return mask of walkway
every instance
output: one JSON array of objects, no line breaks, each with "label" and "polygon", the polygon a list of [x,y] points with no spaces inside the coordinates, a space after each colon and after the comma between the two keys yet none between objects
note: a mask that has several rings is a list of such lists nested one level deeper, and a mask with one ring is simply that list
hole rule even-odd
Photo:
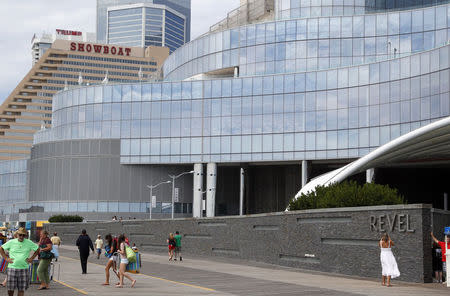
[{"label": "walkway", "polygon": [[393,282],[395,286],[390,288],[382,287],[378,281],[337,276],[329,274],[317,273],[312,274],[306,271],[252,262],[241,262],[235,259],[213,258],[191,258],[187,255],[182,262],[169,262],[165,256],[146,253],[142,254],[143,264],[140,274],[132,275],[137,281],[135,288],[131,288],[128,279],[124,289],[115,288],[116,279],[114,274],[111,278],[111,286],[100,286],[104,279],[104,267],[106,260],[103,255],[99,261],[95,256],[90,256],[87,275],[82,275],[77,250],[73,247],[62,247],[60,260],[61,268],[59,283],[53,283],[50,291],[34,291],[38,287],[33,284],[31,295],[122,295],[129,292],[133,295],[163,295],[167,296],[186,295],[255,295],[279,295],[284,296],[305,295],[369,295],[374,296],[390,294],[407,296],[440,295],[449,291],[440,284],[412,284]]}]

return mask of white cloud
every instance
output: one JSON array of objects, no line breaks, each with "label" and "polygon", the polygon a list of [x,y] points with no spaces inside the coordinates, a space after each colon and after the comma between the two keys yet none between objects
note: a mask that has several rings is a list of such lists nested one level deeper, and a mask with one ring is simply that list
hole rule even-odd
[{"label": "white cloud", "polygon": [[[25,1],[9,0],[3,0],[0,12],[0,103],[8,96],[31,68],[31,40],[34,33],[40,34],[44,32],[53,33],[56,28],[84,31],[95,32],[96,18],[96,0],[29,0]],[[239,0],[192,0],[191,36],[194,38],[208,31],[210,26],[225,18],[228,12],[239,6]]]},{"label": "white cloud", "polygon": [[74,30],[89,31],[95,31],[95,17],[96,13],[95,6],[95,1],[89,0],[65,1],[57,0],[40,0],[20,1],[8,0],[3,2],[3,9],[0,10],[0,103],[9,95],[31,68],[31,40],[34,33],[40,34],[43,32],[53,33],[57,28],[69,28]]},{"label": "white cloud", "polygon": [[191,25],[191,36],[195,38],[205,33],[209,30],[209,27],[215,24],[223,19],[227,16],[227,13],[234,9],[239,7],[240,0],[192,0]]}]

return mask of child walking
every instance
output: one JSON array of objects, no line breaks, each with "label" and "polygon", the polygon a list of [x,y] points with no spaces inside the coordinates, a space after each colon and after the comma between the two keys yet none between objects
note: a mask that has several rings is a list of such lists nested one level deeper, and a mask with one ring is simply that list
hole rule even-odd
[{"label": "child walking", "polygon": [[167,240],[169,252],[168,251],[169,257],[169,261],[172,261],[173,257],[174,250],[176,246],[176,241],[172,232],[171,234],[170,232],[169,237]]}]

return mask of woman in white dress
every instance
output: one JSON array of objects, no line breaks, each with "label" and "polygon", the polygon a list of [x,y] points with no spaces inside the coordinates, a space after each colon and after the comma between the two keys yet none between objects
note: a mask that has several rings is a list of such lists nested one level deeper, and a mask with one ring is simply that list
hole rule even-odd
[{"label": "woman in white dress", "polygon": [[391,286],[390,282],[391,278],[395,278],[401,276],[394,256],[390,247],[394,245],[394,243],[391,239],[387,233],[384,233],[379,243],[381,250],[380,257],[382,268],[382,285],[385,286],[386,284],[386,277],[387,279],[387,286],[389,287]]}]

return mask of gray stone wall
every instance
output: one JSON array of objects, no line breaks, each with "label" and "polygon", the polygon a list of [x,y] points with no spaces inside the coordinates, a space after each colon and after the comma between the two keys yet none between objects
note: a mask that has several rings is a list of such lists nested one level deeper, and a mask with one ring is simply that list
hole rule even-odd
[{"label": "gray stone wall", "polygon": [[444,240],[444,227],[449,226],[450,226],[450,211],[446,211],[441,209],[432,209],[431,213],[432,219],[432,227],[434,234],[436,238],[442,241]]},{"label": "gray stone wall", "polygon": [[183,235],[182,246],[184,254],[231,257],[264,262],[286,266],[349,275],[378,278],[381,274],[378,243],[381,233],[387,230],[395,243],[393,251],[398,263],[401,274],[399,280],[413,282],[431,282],[430,232],[431,228],[431,205],[399,205],[397,206],[386,206],[314,210],[252,215],[241,217],[237,216],[214,218],[162,220],[134,220],[130,221],[70,224],[50,224],[46,226],[48,230],[58,232],[65,244],[73,244],[84,227],[92,237],[98,235],[126,233],[139,248],[147,252],[167,252],[166,241],[168,233],[178,230]]}]

